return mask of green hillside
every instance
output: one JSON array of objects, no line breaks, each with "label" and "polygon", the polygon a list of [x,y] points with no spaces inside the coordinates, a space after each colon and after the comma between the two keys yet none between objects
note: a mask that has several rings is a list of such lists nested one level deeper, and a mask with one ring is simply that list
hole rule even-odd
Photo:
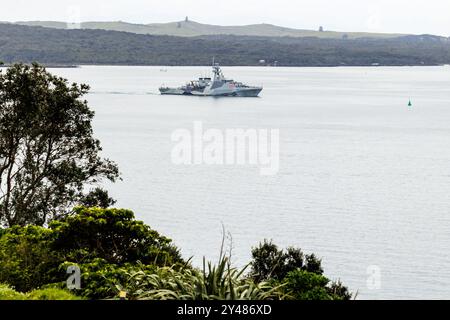
[{"label": "green hillside", "polygon": [[266,64],[282,66],[359,66],[382,65],[396,66],[403,65],[433,65],[450,64],[450,39],[436,36],[408,36],[393,38],[326,39],[311,37],[298,38],[294,37],[266,37],[219,35],[207,35],[199,37],[180,37],[157,35],[147,35],[124,32],[85,29],[79,30],[72,30],[24,26],[12,24],[0,24],[0,60],[8,64],[16,62],[38,62],[48,65],[72,65],[89,64],[112,65],[210,65],[213,56],[223,65],[261,65],[260,61],[264,60]]},{"label": "green hillside", "polygon": [[[120,21],[115,22],[85,22],[80,24],[81,29],[97,29],[115,31],[121,31],[139,34],[158,35],[167,35],[185,37],[192,37],[210,35],[225,35],[248,36],[273,37],[307,37],[330,38],[335,39],[344,37],[349,39],[366,38],[392,38],[402,36],[398,34],[388,34],[366,33],[351,32],[347,33],[341,32],[326,31],[321,32],[317,31],[286,28],[269,24],[260,24],[241,26],[223,26],[203,24],[192,21],[186,21],[167,23],[139,24],[133,24]],[[17,22],[17,24],[24,25],[63,29],[72,28],[77,26],[63,22],[45,21],[30,21],[28,22]]]}]

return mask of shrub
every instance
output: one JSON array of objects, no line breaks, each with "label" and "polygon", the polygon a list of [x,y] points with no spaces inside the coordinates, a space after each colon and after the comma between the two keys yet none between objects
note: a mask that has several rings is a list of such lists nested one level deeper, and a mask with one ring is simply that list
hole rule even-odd
[{"label": "shrub", "polygon": [[120,290],[126,291],[131,299],[154,300],[257,300],[280,299],[282,298],[281,286],[273,286],[267,282],[257,283],[250,279],[242,277],[246,268],[239,270],[230,266],[228,258],[223,257],[217,265],[210,263],[205,263],[202,271],[190,268],[185,268],[178,270],[170,267],[158,268],[155,273],[150,273],[141,271],[130,275],[128,280],[124,287],[119,287]]},{"label": "shrub", "polygon": [[252,257],[253,259],[250,264],[252,269],[250,275],[257,281],[262,281],[272,279],[280,281],[286,277],[289,272],[299,269],[320,275],[323,274],[323,270],[321,266],[321,261],[314,254],[306,255],[299,249],[295,248],[289,248],[285,251],[283,250],[279,250],[277,246],[270,241],[265,240],[264,242],[257,247],[252,249]]},{"label": "shrub", "polygon": [[[271,242],[266,241],[252,250],[253,260],[247,267],[240,269],[232,267],[229,259],[222,255],[218,265],[204,262],[202,270],[195,269],[182,259],[178,250],[168,238],[162,236],[143,223],[134,219],[134,214],[126,209],[75,208],[74,215],[52,222],[49,229],[35,226],[13,227],[2,231],[0,238],[0,282],[14,287],[0,286],[0,299],[74,300],[80,297],[95,299],[116,298],[119,290],[127,291],[129,299],[172,300],[280,300],[284,299],[315,300],[348,300],[353,296],[341,282],[332,282],[324,276],[321,261],[312,254],[307,256],[299,249],[292,248],[281,250]],[[64,289],[67,267],[77,265],[81,268],[81,288],[71,293]],[[252,266],[250,274],[245,274],[248,266]],[[31,292],[26,295],[16,291]]]},{"label": "shrub", "polygon": [[333,282],[329,285],[328,290],[329,294],[332,295],[333,299],[336,300],[350,300],[354,298],[356,298],[357,294],[353,295],[346,286],[343,285],[341,281],[337,281]]},{"label": "shrub", "polygon": [[321,265],[321,260],[317,258],[314,254],[306,255],[299,249],[290,247],[286,250],[279,250],[277,246],[270,241],[265,241],[252,251],[253,260],[250,264],[252,268],[250,276],[255,281],[269,281],[272,285],[281,284],[286,298],[297,300],[350,300],[353,296],[351,292],[340,281],[336,282],[332,282],[323,275],[323,269]]},{"label": "shrub", "polygon": [[65,290],[54,288],[50,288],[35,290],[27,294],[22,293],[18,292],[7,285],[0,285],[0,300],[80,300],[82,299]]},{"label": "shrub", "polygon": [[59,283],[64,285],[67,278],[66,270],[67,266],[79,265],[82,272],[83,290],[78,293],[87,297],[98,299],[112,297],[111,287],[115,285],[115,279],[123,280],[125,272],[134,272],[141,261],[149,269],[156,265],[161,266],[171,265],[180,266],[185,264],[178,250],[169,239],[160,235],[142,222],[135,220],[133,212],[126,210],[93,208],[89,209],[80,207],[75,210],[75,214],[58,221],[51,222],[50,229],[34,226],[7,228],[0,240],[0,281],[13,286],[19,291],[26,292],[40,288],[46,284]]},{"label": "shrub", "polygon": [[296,300],[349,300],[353,298],[353,295],[349,291],[347,287],[343,286],[341,282],[331,282],[325,276],[298,269],[298,270],[290,272],[284,280],[285,285],[284,289],[290,298]]},{"label": "shrub", "polygon": [[[135,264],[127,263],[123,265],[110,264],[105,260],[99,258],[89,262],[78,265],[81,271],[81,289],[73,291],[78,294],[78,295],[92,299],[97,299],[114,298],[117,292],[116,288],[118,284],[126,282],[131,274],[139,271],[149,273],[154,273],[157,267],[150,265],[143,265],[139,263]],[[67,262],[60,267],[65,271],[67,267],[75,265],[73,263]]]},{"label": "shrub", "polygon": [[31,292],[26,295],[27,300],[82,300],[82,298],[76,296],[66,290],[55,288],[46,288],[48,289],[43,289],[35,290]]},{"label": "shrub", "polygon": [[327,287],[329,280],[324,276],[313,273],[299,269],[289,272],[284,281],[286,285],[285,289],[290,296],[295,300],[332,300],[333,298],[329,293]]},{"label": "shrub", "polygon": [[44,284],[54,281],[57,271],[57,267],[60,262],[60,258],[57,252],[51,250],[51,245],[54,235],[52,231],[41,227],[33,226],[15,227],[6,230],[4,234],[0,239],[0,282],[12,285],[19,291],[26,292],[39,287]]},{"label": "shrub", "polygon": [[10,286],[0,284],[0,300],[26,300],[26,296],[22,293],[20,293],[9,287]]},{"label": "shrub", "polygon": [[67,261],[81,263],[98,258],[103,259],[112,264],[135,263],[139,261],[145,264],[170,265],[183,262],[178,249],[172,244],[170,239],[164,237],[140,221],[135,220],[133,212],[128,210],[114,209],[86,208],[80,207],[75,209],[76,214],[59,221],[52,222],[50,228],[55,232],[56,238],[54,244],[54,249],[64,253]]}]

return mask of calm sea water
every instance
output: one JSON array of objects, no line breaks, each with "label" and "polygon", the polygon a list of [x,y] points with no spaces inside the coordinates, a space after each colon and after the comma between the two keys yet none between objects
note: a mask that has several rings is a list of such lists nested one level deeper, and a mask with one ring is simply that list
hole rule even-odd
[{"label": "calm sea water", "polygon": [[[210,67],[82,67],[77,69],[56,69],[50,70],[73,81],[91,84],[89,103],[96,112],[95,134],[103,142],[104,154],[119,163],[124,181],[109,187],[121,207],[133,209],[138,217],[175,241],[186,257],[194,256],[198,265],[203,256],[216,260],[220,250],[222,223],[232,236],[232,256],[237,266],[249,262],[251,248],[264,239],[272,239],[282,247],[297,246],[322,257],[326,273],[332,279],[339,278],[363,299],[379,299],[450,298],[450,67],[364,68],[224,68],[225,76],[256,85],[265,85],[261,98],[213,98],[161,96],[156,91],[161,84],[177,85],[208,73]],[[191,129],[194,121],[202,121],[207,128],[280,128],[280,170],[277,176],[260,176],[258,168],[249,166],[174,166],[171,161],[171,133],[178,128]],[[379,271],[379,289],[368,286],[370,266]],[[407,105],[410,98],[413,104],[411,109]]]}]

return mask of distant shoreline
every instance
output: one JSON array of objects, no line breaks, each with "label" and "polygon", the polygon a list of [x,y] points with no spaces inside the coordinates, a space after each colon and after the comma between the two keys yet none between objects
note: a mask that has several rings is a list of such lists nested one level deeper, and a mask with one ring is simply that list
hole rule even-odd
[{"label": "distant shoreline", "polygon": [[[449,64],[443,64],[429,65],[419,64],[417,65],[335,65],[325,66],[321,65],[313,66],[315,65],[307,66],[280,66],[250,65],[221,65],[222,67],[229,68],[238,68],[242,67],[251,68],[270,68],[274,69],[281,68],[369,68],[390,67],[394,68],[403,67],[441,67],[450,66]],[[51,66],[44,66],[47,68],[70,68],[93,67],[147,67],[164,68],[193,67],[210,68],[212,65],[150,65],[128,64],[79,64],[81,65],[66,66],[59,66],[55,67]]]},{"label": "distant shoreline", "polygon": [[[274,69],[281,68],[382,68],[394,68],[405,67],[403,68],[412,67],[446,67],[450,66],[450,64],[433,64],[428,65],[424,64],[418,64],[416,65],[331,65],[329,66],[319,65],[301,66],[303,65],[295,66],[282,66],[284,65],[277,66],[255,65],[222,65],[222,67],[229,68],[239,68],[243,67],[248,68],[270,68]],[[190,67],[209,68],[212,66],[210,65],[159,65],[137,64],[82,64],[76,65],[46,64],[37,62],[40,64],[49,69],[64,69],[88,67],[143,67],[166,68],[186,68]],[[6,68],[10,67],[15,63],[1,64],[0,68]],[[29,63],[23,63],[26,64],[31,64]]]},{"label": "distant shoreline", "polygon": [[[54,69],[61,68],[78,68],[82,66],[83,65],[72,65],[52,64],[41,64],[46,68],[50,68]],[[12,63],[7,63],[9,64],[4,64],[0,65],[0,68],[7,68],[12,66],[14,64]],[[26,64],[31,64],[29,63],[23,63]],[[16,62],[19,63],[21,62]]]},{"label": "distant shoreline", "polygon": [[210,66],[213,58],[223,66],[268,66],[293,67],[388,66],[436,66],[450,63],[450,39],[427,35],[390,38],[328,39],[313,37],[294,38],[290,37],[228,36],[182,37],[138,34],[123,32],[87,29],[71,30],[5,24],[1,24],[0,38],[5,39],[0,54],[0,60],[9,63],[16,61],[32,62],[37,61],[49,67],[62,67],[80,65],[166,66]]}]

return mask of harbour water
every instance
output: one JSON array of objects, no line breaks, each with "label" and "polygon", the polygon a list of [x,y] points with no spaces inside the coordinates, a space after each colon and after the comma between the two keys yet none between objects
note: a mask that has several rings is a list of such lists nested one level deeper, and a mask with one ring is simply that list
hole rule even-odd
[{"label": "harbour water", "polygon": [[[158,86],[175,85],[206,75],[210,67],[129,67],[85,66],[76,69],[50,69],[50,71],[74,81],[90,84],[92,92],[86,97],[96,113],[94,129],[104,148],[104,155],[119,163],[123,181],[107,187],[118,201],[117,206],[132,209],[139,218],[176,242],[185,257],[193,256],[198,266],[203,256],[217,261],[222,237],[222,224],[231,235],[232,259],[237,266],[244,266],[250,259],[251,247],[266,239],[273,239],[280,247],[296,246],[322,257],[326,275],[333,279],[340,279],[363,299],[433,299],[450,298],[450,67],[296,68],[223,67],[226,76],[245,83],[265,86],[260,98],[211,98],[158,95]],[[192,129],[194,121],[201,121],[205,127],[218,129],[247,128],[280,130],[280,170],[276,176],[261,176],[256,166],[177,166],[171,162],[171,134],[178,128]]]}]

